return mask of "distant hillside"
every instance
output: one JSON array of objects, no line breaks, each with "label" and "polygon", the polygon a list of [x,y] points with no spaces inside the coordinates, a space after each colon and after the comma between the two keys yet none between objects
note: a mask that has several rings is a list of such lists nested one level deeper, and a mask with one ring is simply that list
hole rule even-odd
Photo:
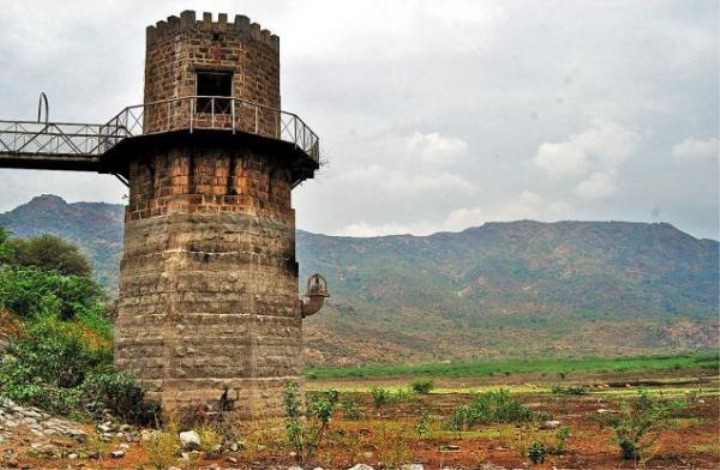
[{"label": "distant hillside", "polygon": [[[393,236],[370,238],[333,237],[298,231],[297,247],[302,279],[314,272],[326,273],[332,292],[328,308],[307,321],[306,350],[310,363],[354,363],[439,360],[472,357],[615,355],[718,346],[719,249],[717,241],[699,240],[667,224],[604,222],[572,222],[544,223],[521,221],[508,223],[490,223],[458,233],[440,233],[425,237]],[[52,232],[80,244],[95,262],[99,280],[114,290],[122,244],[122,206],[88,203],[69,204],[54,196],[43,196],[0,216],[0,222],[20,237]]]},{"label": "distant hillside", "polygon": [[11,230],[15,237],[30,237],[46,233],[62,237],[80,246],[82,250],[93,262],[96,273],[96,278],[112,292],[116,291],[120,259],[122,254],[124,206],[101,203],[78,203],[68,204],[62,198],[52,195],[42,195],[33,199],[28,203],[20,206],[13,210],[0,215],[0,224]]}]

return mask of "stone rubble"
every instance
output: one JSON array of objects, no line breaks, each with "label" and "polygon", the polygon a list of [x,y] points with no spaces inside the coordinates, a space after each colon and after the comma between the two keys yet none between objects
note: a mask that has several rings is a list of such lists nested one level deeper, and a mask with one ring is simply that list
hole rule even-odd
[{"label": "stone rubble", "polygon": [[0,442],[4,441],[11,438],[15,429],[19,427],[26,427],[34,434],[39,437],[49,436],[68,437],[81,444],[87,440],[87,436],[85,432],[77,427],[75,423],[63,419],[52,417],[48,414],[34,407],[23,407],[18,405],[10,400],[0,398]]}]

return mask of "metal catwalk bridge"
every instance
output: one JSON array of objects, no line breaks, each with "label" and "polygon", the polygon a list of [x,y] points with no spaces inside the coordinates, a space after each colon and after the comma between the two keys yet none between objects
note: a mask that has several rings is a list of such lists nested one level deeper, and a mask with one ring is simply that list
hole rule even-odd
[{"label": "metal catwalk bridge", "polygon": [[[234,134],[245,134],[288,143],[318,164],[320,159],[319,138],[296,114],[234,98],[214,96],[192,96],[127,107],[104,124],[94,124],[49,122],[47,101],[42,93],[37,121],[16,121],[0,120],[0,168],[18,168],[102,172],[101,157],[124,140],[142,136],[172,132],[222,131]],[[45,120],[41,120],[43,103],[45,111]]]}]

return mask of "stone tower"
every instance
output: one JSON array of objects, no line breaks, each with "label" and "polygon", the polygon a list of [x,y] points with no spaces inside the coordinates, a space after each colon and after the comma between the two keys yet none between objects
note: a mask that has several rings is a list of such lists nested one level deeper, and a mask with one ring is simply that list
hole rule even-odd
[{"label": "stone tower", "polygon": [[302,318],[319,310],[327,293],[322,277],[314,277],[309,288],[309,299],[303,303],[298,296],[298,267],[295,257],[295,217],[291,202],[291,189],[314,174],[319,165],[317,136],[295,115],[280,111],[279,38],[241,15],[231,21],[222,13],[215,22],[207,12],[200,21],[191,10],[147,28],[144,104],[125,115],[123,125],[142,124],[143,135],[122,141],[101,157],[105,170],[126,175],[129,183],[129,204],[126,211],[124,255],[121,266],[120,297],[115,332],[115,359],[117,367],[134,372],[148,388],[150,397],[160,400],[163,410],[184,410],[207,404],[215,408],[232,408],[248,417],[273,417],[281,414],[281,394],[288,380],[301,381]]}]

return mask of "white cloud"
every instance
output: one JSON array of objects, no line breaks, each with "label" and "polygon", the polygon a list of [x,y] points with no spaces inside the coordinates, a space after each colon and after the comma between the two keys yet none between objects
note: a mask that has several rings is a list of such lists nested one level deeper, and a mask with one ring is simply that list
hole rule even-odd
[{"label": "white cloud", "polygon": [[422,193],[435,193],[445,196],[452,194],[467,194],[475,191],[476,187],[461,176],[448,172],[441,172],[436,175],[415,173],[412,167],[402,170],[392,169],[374,164],[366,167],[357,167],[336,176],[336,183],[346,189],[357,188],[366,190],[371,188],[373,192],[381,191],[396,195],[407,196]]},{"label": "white cloud", "polygon": [[350,224],[338,231],[336,235],[364,237],[406,234],[421,235],[427,235],[442,231],[458,232],[468,228],[480,226],[487,222],[494,221],[513,221],[521,219],[529,219],[545,221],[557,220],[568,211],[568,205],[561,201],[552,201],[530,191],[524,191],[512,199],[501,204],[497,207],[478,207],[460,208],[452,210],[444,219],[434,222],[425,219],[421,219],[411,224],[373,224],[363,221]]},{"label": "white cloud", "polygon": [[425,160],[430,161],[445,161],[455,159],[465,154],[467,150],[467,144],[464,140],[454,137],[449,137],[443,136],[436,132],[425,134],[416,131],[406,139],[406,148],[415,155],[419,156]]},{"label": "white cloud", "polygon": [[550,176],[558,177],[583,175],[593,170],[599,170],[607,172],[614,172],[634,151],[641,138],[640,134],[635,130],[610,121],[595,121],[591,127],[560,142],[548,142],[541,144],[532,160],[534,165]]},{"label": "white cloud", "polygon": [[710,138],[706,140],[697,139],[693,137],[690,137],[674,146],[672,150],[672,155],[679,160],[693,160],[709,158],[718,158],[720,152],[720,148],[718,138]]},{"label": "white cloud", "polygon": [[585,199],[603,199],[614,195],[617,191],[617,187],[614,175],[606,173],[596,172],[591,174],[588,178],[579,183],[575,188],[575,194]]}]

